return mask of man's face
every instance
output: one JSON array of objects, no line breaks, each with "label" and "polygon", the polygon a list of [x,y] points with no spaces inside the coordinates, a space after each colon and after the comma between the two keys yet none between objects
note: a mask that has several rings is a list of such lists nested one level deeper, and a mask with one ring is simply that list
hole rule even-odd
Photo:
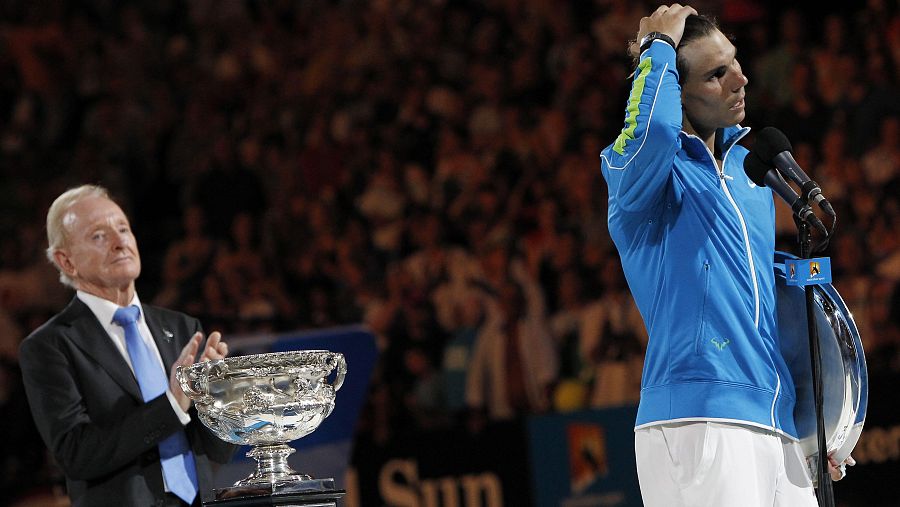
[{"label": "man's face", "polygon": [[118,205],[108,199],[101,197],[88,197],[78,202],[69,209],[63,219],[63,226],[66,232],[65,246],[56,253],[56,260],[67,275],[75,281],[77,288],[98,295],[112,291],[129,289],[140,273],[141,265],[135,238],[131,230],[128,219]]},{"label": "man's face", "polygon": [[736,125],[745,117],[744,88],[748,81],[736,58],[736,49],[720,31],[716,30],[709,35],[692,41],[679,49],[680,57],[684,59],[688,73],[682,88],[682,100],[686,117],[689,123],[685,127],[701,137],[711,135],[716,129]]}]

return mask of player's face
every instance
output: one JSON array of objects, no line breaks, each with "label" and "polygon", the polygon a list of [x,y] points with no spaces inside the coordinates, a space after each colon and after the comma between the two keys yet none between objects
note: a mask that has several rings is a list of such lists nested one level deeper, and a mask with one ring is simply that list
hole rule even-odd
[{"label": "player's face", "polygon": [[720,31],[716,30],[709,35],[692,41],[679,48],[679,55],[686,62],[687,75],[682,86],[682,101],[687,122],[684,129],[703,137],[710,135],[717,129],[737,125],[745,116],[745,87],[748,82],[736,57],[736,48]]}]

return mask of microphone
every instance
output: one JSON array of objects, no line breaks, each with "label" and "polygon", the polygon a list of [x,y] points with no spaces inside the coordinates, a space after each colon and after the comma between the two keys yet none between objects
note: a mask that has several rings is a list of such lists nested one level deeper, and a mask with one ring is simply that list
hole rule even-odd
[{"label": "microphone", "polygon": [[810,206],[794,190],[773,167],[763,162],[752,150],[744,159],[744,169],[750,179],[757,185],[763,187],[768,187],[780,196],[785,202],[789,204],[794,214],[804,221],[815,227],[827,236],[828,232],[825,226],[812,210]]},{"label": "microphone", "polygon": [[792,155],[792,146],[786,136],[778,129],[771,127],[766,127],[760,131],[755,142],[753,150],[763,162],[774,166],[800,187],[803,199],[808,202],[814,202],[831,217],[836,217],[835,212],[831,205],[825,198],[818,184],[809,178],[797,163]]}]

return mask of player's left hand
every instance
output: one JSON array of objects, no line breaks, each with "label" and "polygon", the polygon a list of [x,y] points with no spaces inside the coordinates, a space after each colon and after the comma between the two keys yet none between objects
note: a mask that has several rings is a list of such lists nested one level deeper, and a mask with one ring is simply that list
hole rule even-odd
[{"label": "player's left hand", "polygon": [[833,458],[828,456],[829,472],[833,481],[838,481],[842,479],[846,476],[846,466],[853,466],[857,463],[851,455],[841,463],[839,465]]}]

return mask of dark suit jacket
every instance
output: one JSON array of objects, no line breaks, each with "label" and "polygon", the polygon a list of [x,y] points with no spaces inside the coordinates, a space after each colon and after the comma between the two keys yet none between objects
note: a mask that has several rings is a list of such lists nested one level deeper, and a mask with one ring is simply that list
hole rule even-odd
[{"label": "dark suit jacket", "polygon": [[[192,422],[183,427],[165,394],[144,404],[137,381],[124,359],[90,309],[76,296],[66,308],[28,336],[20,346],[20,363],[30,407],[40,434],[66,475],[69,495],[74,506],[150,506],[159,504],[165,495],[157,444],[172,433],[183,428],[190,442],[195,456],[200,495],[207,500],[213,489],[211,461],[225,463],[230,459],[235,447],[220,440],[200,422],[193,407],[190,411]],[[143,314],[168,372],[185,344],[201,328],[199,321],[181,313],[144,305]]]}]

